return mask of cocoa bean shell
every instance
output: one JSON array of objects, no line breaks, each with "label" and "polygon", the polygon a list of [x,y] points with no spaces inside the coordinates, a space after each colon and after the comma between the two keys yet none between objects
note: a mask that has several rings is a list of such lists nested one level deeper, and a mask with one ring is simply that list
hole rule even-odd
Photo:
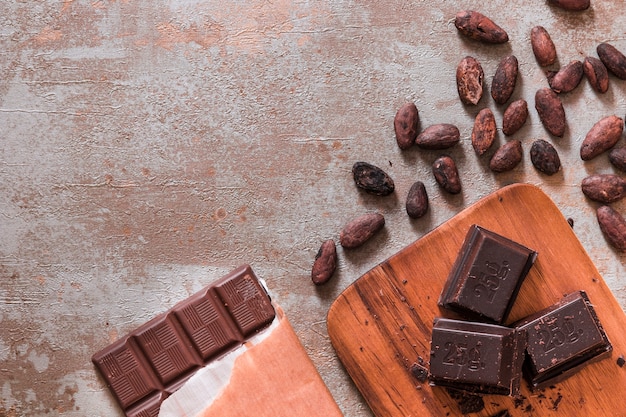
[{"label": "cocoa bean shell", "polygon": [[429,206],[429,202],[427,192],[424,183],[420,181],[416,181],[411,187],[407,195],[406,204],[406,211],[409,217],[416,219],[422,217],[427,213]]},{"label": "cocoa bean shell", "polygon": [[414,143],[419,131],[419,113],[415,103],[404,103],[397,112],[394,119],[394,129],[397,143],[400,149],[409,149]]},{"label": "cocoa bean shell", "polygon": [[507,32],[486,16],[476,11],[468,10],[463,10],[456,13],[454,25],[460,33],[469,38],[488,44],[500,44],[508,42],[509,38]]},{"label": "cocoa bean shell", "polygon": [[602,93],[608,92],[609,80],[608,70],[599,58],[591,57],[586,57],[583,63],[583,71],[590,84],[597,92]]},{"label": "cocoa bean shell", "polygon": [[542,139],[540,139],[533,142],[530,151],[531,162],[536,169],[545,174],[550,176],[555,174],[560,170],[561,166],[560,158],[556,149],[548,142]]},{"label": "cocoa bean shell", "polygon": [[353,164],[352,171],[355,184],[361,189],[371,194],[385,196],[394,192],[395,186],[393,179],[382,169],[366,162],[357,162]]},{"label": "cocoa bean shell", "polygon": [[531,33],[530,37],[532,50],[539,65],[543,67],[551,65],[556,61],[557,55],[556,48],[547,30],[541,26],[536,26],[531,29]]},{"label": "cocoa bean shell", "polygon": [[609,71],[622,80],[626,80],[626,56],[613,45],[606,43],[601,43],[595,48],[600,59]]},{"label": "cocoa bean shell", "polygon": [[581,184],[582,191],[589,199],[607,204],[621,200],[626,194],[626,180],[615,174],[594,174],[584,178]]},{"label": "cocoa bean shell", "polygon": [[512,95],[514,91],[518,75],[518,59],[513,55],[509,55],[501,60],[496,70],[491,86],[491,95],[495,102],[499,104],[503,104],[507,102]]},{"label": "cocoa bean shell", "polygon": [[336,249],[336,245],[333,239],[328,239],[322,243],[317,253],[312,267],[311,276],[312,282],[316,285],[322,285],[329,281],[336,269],[338,257]]},{"label": "cocoa bean shell", "polygon": [[483,94],[484,72],[482,66],[476,58],[469,56],[467,56],[460,61],[456,70],[456,79],[458,95],[463,103],[469,105],[476,105],[480,100]]},{"label": "cocoa bean shell", "polygon": [[438,150],[450,148],[460,141],[460,131],[456,125],[445,123],[432,125],[424,129],[416,138],[415,143],[417,146],[423,149]]},{"label": "cocoa bean shell", "polygon": [[449,155],[442,155],[433,162],[432,169],[435,179],[438,184],[442,189],[451,194],[456,194],[460,193],[462,188],[458,171],[455,161]]},{"label": "cocoa bean shell", "polygon": [[490,161],[489,168],[493,171],[498,173],[513,170],[522,160],[523,154],[521,142],[518,140],[511,140],[503,145],[495,152]]},{"label": "cocoa bean shell", "polygon": [[596,213],[598,223],[603,234],[611,246],[621,251],[626,251],[626,221],[622,215],[614,209],[606,204],[597,208]]},{"label": "cocoa bean shell", "polygon": [[535,107],[538,113],[540,120],[547,131],[554,136],[561,137],[564,135],[566,126],[566,116],[562,102],[556,93],[550,88],[545,87],[538,90],[535,95]]},{"label": "cocoa bean shell", "polygon": [[548,0],[548,3],[561,8],[565,10],[572,11],[582,11],[588,9],[590,6],[590,0]]},{"label": "cocoa bean shell", "polygon": [[505,135],[510,136],[519,130],[525,123],[529,115],[527,102],[523,99],[519,99],[512,102],[505,110],[503,114],[502,125],[502,130]]},{"label": "cocoa bean shell", "polygon": [[551,77],[549,79],[549,86],[557,93],[566,93],[575,89],[580,83],[584,74],[583,69],[583,63],[577,60],[573,60],[562,68]]},{"label": "cocoa bean shell", "polygon": [[477,154],[480,155],[484,154],[492,145],[495,139],[497,130],[495,117],[492,111],[488,108],[483,108],[477,115],[475,119],[471,136],[471,142],[474,149]]},{"label": "cocoa bean shell", "polygon": [[582,142],[580,150],[580,155],[581,159],[587,161],[592,159],[604,152],[612,148],[620,139],[624,128],[624,120],[618,117],[614,115],[603,118],[594,124]]},{"label": "cocoa bean shell", "polygon": [[609,160],[612,165],[616,168],[621,171],[626,172],[626,147],[622,146],[623,147],[614,147],[609,153]]},{"label": "cocoa bean shell", "polygon": [[383,215],[379,213],[366,213],[352,220],[344,226],[340,233],[340,243],[342,247],[349,249],[357,248],[362,245],[371,238],[385,226],[385,220]]}]

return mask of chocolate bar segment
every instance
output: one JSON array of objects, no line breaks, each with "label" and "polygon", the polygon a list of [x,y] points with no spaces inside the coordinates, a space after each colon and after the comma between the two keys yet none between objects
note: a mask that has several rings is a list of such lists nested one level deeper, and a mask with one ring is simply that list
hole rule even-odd
[{"label": "chocolate bar segment", "polygon": [[587,295],[583,290],[568,295],[554,305],[522,320],[514,325],[527,331],[528,337],[527,357],[524,366],[524,372],[532,388],[542,388],[563,380],[590,363],[609,356],[613,346],[606,335]]},{"label": "chocolate bar segment", "polygon": [[172,309],[159,315],[92,356],[93,362],[120,406],[129,417],[158,417],[160,405],[167,397],[183,385],[198,369],[245,342],[250,337],[273,322],[275,314],[270,298],[250,267],[245,264],[210,286],[175,305]]},{"label": "chocolate bar segment", "polygon": [[438,303],[442,307],[456,311],[466,317],[500,324],[504,322],[510,310],[522,284],[537,256],[536,252],[514,241],[476,225],[472,225],[468,232],[446,282]]},{"label": "chocolate bar segment", "polygon": [[498,325],[441,318],[435,318],[433,327],[430,360],[430,379],[432,385],[441,386],[478,393],[510,395],[514,396],[519,394],[526,341],[526,331],[522,329],[514,329]]}]

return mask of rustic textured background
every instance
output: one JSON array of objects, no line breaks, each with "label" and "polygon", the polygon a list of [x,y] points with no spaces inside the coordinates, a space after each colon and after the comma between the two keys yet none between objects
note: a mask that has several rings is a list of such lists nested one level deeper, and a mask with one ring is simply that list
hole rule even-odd
[{"label": "rustic textured background", "polygon": [[[534,112],[534,92],[548,83],[532,54],[528,36],[533,25],[545,25],[556,44],[561,64],[593,54],[598,43],[606,40],[626,52],[625,10],[620,1],[596,1],[586,13],[570,13],[548,6],[545,1],[492,2],[476,1],[355,1],[47,0],[1,1],[0,7],[0,416],[122,415],[89,361],[93,352],[245,262],[267,281],[275,301],[285,309],[303,343],[346,416],[372,415],[340,365],[326,335],[325,316],[332,299],[363,273],[480,198],[510,182],[534,183],[550,195],[566,217],[574,219],[574,230],[622,306],[626,309],[625,256],[609,248],[595,221],[595,204],[583,198],[579,182],[593,172],[614,172],[605,155],[583,164],[577,153],[588,129],[603,116],[626,114],[626,82],[611,76],[609,92],[598,96],[585,80],[575,91],[563,96],[569,126],[564,139],[550,138]],[[511,52],[519,58],[521,75],[513,98],[527,98],[531,119],[515,137],[523,141],[525,160],[513,172],[494,175],[486,166],[491,153],[479,158],[468,143],[474,116],[483,106],[492,108],[500,125],[503,108],[486,95],[476,108],[463,106],[456,95],[455,66],[467,54],[482,62],[488,87],[499,60]],[[463,141],[449,152],[458,162],[464,191],[458,196],[445,195],[434,182],[429,165],[440,153],[397,149],[393,132],[394,113],[405,100],[417,103],[423,126],[443,122],[457,124]],[[314,288],[308,274],[321,241],[337,237],[341,227],[358,213],[378,210],[387,217],[386,230],[359,250],[341,251],[338,274],[325,287]],[[483,11],[509,32],[507,45],[485,46],[461,38],[452,24],[456,11],[467,8]],[[382,199],[362,194],[353,185],[350,168],[358,159],[381,166],[396,180],[396,194]],[[559,174],[548,178],[534,169],[527,154],[532,141],[540,137],[556,145],[564,166]],[[425,182],[432,208],[424,219],[410,221],[404,210],[404,198],[412,182]],[[626,212],[626,203],[615,203],[616,209]]]}]

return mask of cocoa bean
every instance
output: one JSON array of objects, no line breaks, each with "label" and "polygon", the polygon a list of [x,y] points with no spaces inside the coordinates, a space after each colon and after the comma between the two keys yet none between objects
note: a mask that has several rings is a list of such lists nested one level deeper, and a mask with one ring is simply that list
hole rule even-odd
[{"label": "cocoa bean", "polygon": [[612,115],[603,118],[594,124],[594,125],[587,134],[581,145],[580,152],[581,159],[587,161],[592,159],[613,147],[620,140],[624,126],[624,121],[619,117]]},{"label": "cocoa bean", "polygon": [[528,109],[527,102],[523,99],[519,99],[512,102],[504,111],[502,123],[502,130],[504,134],[508,136],[513,134],[519,130],[525,123],[528,117]]},{"label": "cocoa bean", "polygon": [[461,189],[461,184],[458,170],[454,161],[449,155],[442,155],[433,162],[432,169],[436,181],[440,187],[449,193],[454,194],[460,193]]},{"label": "cocoa bean", "polygon": [[400,149],[408,149],[414,144],[419,130],[419,113],[415,103],[404,103],[397,112],[394,119],[394,129],[397,143]]},{"label": "cocoa bean", "polygon": [[603,234],[611,246],[621,251],[626,251],[626,220],[621,214],[611,207],[606,205],[604,205],[597,208],[596,213],[598,223]]},{"label": "cocoa bean", "polygon": [[596,50],[599,57],[608,70],[620,79],[626,80],[626,56],[613,45],[606,43],[602,43],[597,46]]},{"label": "cocoa bean", "polygon": [[543,67],[551,65],[556,61],[557,55],[555,46],[549,34],[545,28],[541,26],[535,26],[531,31],[531,35],[530,35],[532,50],[539,65]]},{"label": "cocoa bean", "polygon": [[322,285],[329,281],[336,269],[338,257],[337,256],[336,245],[333,239],[329,239],[322,243],[315,257],[315,260],[312,267],[311,276],[312,282],[316,285]]},{"label": "cocoa bean", "polygon": [[514,91],[518,75],[518,59],[513,55],[509,55],[501,60],[496,70],[491,86],[491,95],[495,102],[499,104],[503,104],[507,102],[512,95]]},{"label": "cocoa bean", "polygon": [[508,42],[509,38],[507,32],[495,23],[489,18],[479,12],[470,10],[464,10],[458,12],[455,17],[455,26],[462,35],[481,42],[491,44],[500,44]]},{"label": "cocoa bean", "polygon": [[445,123],[432,125],[426,128],[418,135],[415,141],[415,144],[422,149],[439,150],[452,147],[460,141],[460,130],[454,125]]},{"label": "cocoa bean", "polygon": [[583,179],[581,186],[582,191],[589,199],[607,204],[621,200],[626,194],[626,180],[618,175],[612,174],[593,174]]},{"label": "cocoa bean", "polygon": [[542,139],[540,139],[533,142],[530,151],[530,155],[531,161],[534,167],[541,172],[547,175],[554,175],[561,169],[561,162],[558,153],[554,147],[548,142]]},{"label": "cocoa bean", "polygon": [[626,147],[622,146],[623,147],[616,147],[612,149],[609,153],[609,160],[612,165],[616,168],[621,171],[626,172]]},{"label": "cocoa bean", "polygon": [[352,168],[352,171],[355,184],[361,189],[371,194],[385,196],[394,192],[395,186],[393,179],[384,171],[380,168],[366,162],[355,162]]},{"label": "cocoa bean", "polygon": [[478,60],[470,56],[468,56],[461,60],[457,67],[456,74],[457,91],[462,102],[469,105],[476,105],[481,99],[483,91],[484,72],[481,65]]},{"label": "cocoa bean", "polygon": [[490,161],[489,166],[491,170],[498,173],[512,170],[521,162],[523,154],[521,142],[518,140],[511,140],[503,145],[495,152]]},{"label": "cocoa bean", "polygon": [[342,247],[349,249],[357,248],[362,245],[371,238],[384,227],[385,223],[384,215],[377,213],[366,213],[352,220],[346,224],[340,233],[340,243]]},{"label": "cocoa bean", "polygon": [[540,119],[545,129],[554,136],[561,137],[564,135],[566,126],[566,117],[562,102],[556,93],[550,88],[545,87],[538,90],[535,95],[535,107],[538,113]]},{"label": "cocoa bean", "polygon": [[425,215],[428,210],[429,206],[429,202],[428,197],[425,186],[421,181],[416,181],[411,187],[407,195],[406,204],[406,211],[409,217],[416,219],[421,217]]},{"label": "cocoa bean", "polygon": [[583,71],[590,84],[597,92],[602,93],[608,92],[609,80],[608,71],[606,67],[599,58],[591,57],[586,57],[583,63]]},{"label": "cocoa bean", "polygon": [[548,0],[549,3],[553,5],[569,11],[582,11],[588,9],[590,6],[590,0]]},{"label": "cocoa bean", "polygon": [[493,112],[488,108],[484,108],[476,116],[471,136],[471,142],[475,152],[479,155],[483,154],[490,148],[494,141],[496,136],[496,121]]},{"label": "cocoa bean", "polygon": [[574,60],[561,68],[554,76],[549,78],[549,86],[557,93],[566,93],[571,91],[577,87],[580,83],[584,74],[583,71],[583,65],[581,61]]}]

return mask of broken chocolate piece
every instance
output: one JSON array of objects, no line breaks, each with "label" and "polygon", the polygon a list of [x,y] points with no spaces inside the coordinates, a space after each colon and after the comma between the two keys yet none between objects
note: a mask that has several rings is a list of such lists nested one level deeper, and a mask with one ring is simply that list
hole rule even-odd
[{"label": "broken chocolate piece", "polygon": [[514,396],[519,394],[526,341],[526,330],[510,328],[498,325],[441,318],[435,318],[432,335],[430,363],[430,376],[431,384],[476,393],[509,395]]},{"label": "broken chocolate piece", "polygon": [[533,389],[540,389],[560,381],[570,376],[591,362],[601,359],[611,354],[612,346],[604,331],[592,305],[584,291],[579,291],[568,295],[554,305],[538,312],[516,323],[516,327],[527,331],[528,337],[527,357],[524,366],[524,373]]},{"label": "broken chocolate piece", "polygon": [[162,402],[182,385],[201,367],[243,343],[246,339],[270,324],[276,315],[268,295],[249,266],[245,265],[240,267],[210,286],[175,305],[172,309],[154,318],[94,355],[92,360],[112,393],[127,416],[156,416]]},{"label": "broken chocolate piece", "polygon": [[452,268],[438,302],[439,306],[456,311],[470,318],[476,318],[497,323],[501,323],[506,319],[523,281],[536,258],[537,253],[516,242],[474,224],[468,232],[459,254]]}]

